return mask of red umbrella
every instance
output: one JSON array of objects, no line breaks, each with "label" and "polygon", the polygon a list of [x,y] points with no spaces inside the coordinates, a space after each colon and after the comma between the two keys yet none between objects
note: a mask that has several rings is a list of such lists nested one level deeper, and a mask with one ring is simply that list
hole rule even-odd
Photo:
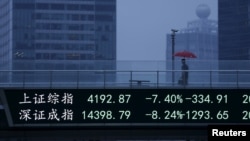
[{"label": "red umbrella", "polygon": [[187,51],[180,51],[182,52],[177,52],[173,55],[175,56],[187,58],[197,58],[197,57],[194,53]]}]

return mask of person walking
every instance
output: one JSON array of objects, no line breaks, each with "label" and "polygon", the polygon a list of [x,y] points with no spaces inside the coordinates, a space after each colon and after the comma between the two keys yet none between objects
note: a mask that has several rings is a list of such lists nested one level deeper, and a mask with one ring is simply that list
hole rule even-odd
[{"label": "person walking", "polygon": [[187,64],[186,65],[186,61],[184,58],[180,61],[182,61],[182,65],[181,70],[182,68],[181,82],[182,85],[187,85],[188,83],[188,72],[189,68]]}]

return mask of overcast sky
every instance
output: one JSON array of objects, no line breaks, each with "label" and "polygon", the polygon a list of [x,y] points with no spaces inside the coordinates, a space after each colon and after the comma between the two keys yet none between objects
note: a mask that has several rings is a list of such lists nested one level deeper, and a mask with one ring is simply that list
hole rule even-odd
[{"label": "overcast sky", "polygon": [[199,4],[206,4],[210,7],[211,11],[209,19],[218,20],[218,11],[217,0],[117,0],[117,60],[151,60],[156,61],[161,60],[165,60],[166,42],[166,34],[171,33],[171,28],[178,29],[182,29],[187,26],[187,22],[193,20],[198,19],[195,12],[196,8]]}]

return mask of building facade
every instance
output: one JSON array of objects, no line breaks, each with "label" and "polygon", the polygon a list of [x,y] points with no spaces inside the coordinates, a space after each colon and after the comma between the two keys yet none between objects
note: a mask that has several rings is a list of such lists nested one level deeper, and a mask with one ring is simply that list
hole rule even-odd
[{"label": "building facade", "polygon": [[250,33],[250,0],[243,0],[239,1],[229,0],[220,0],[218,1],[219,11],[218,9],[219,15],[219,59],[222,60],[249,60],[250,58],[250,39],[249,41]]},{"label": "building facade", "polygon": [[[250,0],[242,0],[238,1],[232,0],[218,0],[219,33],[219,59],[220,63],[219,66],[220,70],[250,70],[250,65],[249,61],[250,59],[250,38],[249,40],[250,34]],[[236,82],[240,81],[249,82],[250,76],[241,72],[238,73],[242,73],[241,78],[233,77],[236,72],[224,72],[220,79],[222,81]]]},{"label": "building facade", "polygon": [[[196,14],[199,19],[188,22],[187,28],[181,29],[176,33],[174,41],[175,41],[174,49],[174,53],[184,51],[188,51],[194,53],[198,58],[186,58],[186,61],[189,66],[190,73],[189,82],[194,83],[206,82],[203,80],[210,80],[209,76],[209,70],[214,69],[218,69],[218,24],[216,20],[212,20],[208,18],[211,12],[209,6],[205,4],[199,4],[196,9]],[[172,70],[172,38],[171,34],[167,34],[167,46],[166,50],[167,70]],[[184,57],[174,57],[174,70],[181,70],[181,59]],[[176,72],[175,75],[175,82],[177,82],[180,77],[180,73]],[[192,72],[192,70],[208,70],[208,72],[199,73],[195,72]],[[167,76],[167,80],[171,79],[171,75],[170,72]],[[213,75],[214,76],[213,81],[217,80],[217,76]],[[203,77],[207,76],[207,78]]]},{"label": "building facade", "polygon": [[115,62],[116,58],[116,0],[21,0],[0,0],[0,51],[0,69],[5,70],[100,70],[112,70],[116,68]]}]

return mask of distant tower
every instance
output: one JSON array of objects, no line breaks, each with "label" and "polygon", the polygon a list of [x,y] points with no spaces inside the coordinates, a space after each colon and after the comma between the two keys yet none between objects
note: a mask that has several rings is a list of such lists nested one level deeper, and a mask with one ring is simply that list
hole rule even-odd
[{"label": "distant tower", "polygon": [[[190,67],[190,69],[195,70],[203,70],[218,69],[218,35],[217,30],[218,32],[218,26],[217,21],[208,19],[209,15],[210,17],[211,10],[208,5],[204,4],[199,4],[201,5],[198,5],[195,11],[196,14],[199,19],[188,22],[187,27],[187,28],[182,29],[176,34],[175,47],[175,52],[182,51],[184,50],[192,52],[198,57],[194,59],[187,59],[187,61]],[[171,34],[167,34],[167,45],[166,52],[167,70],[171,70],[171,61],[172,53],[171,55],[172,50],[171,45]],[[180,70],[180,65],[181,67],[180,59],[182,58],[176,57],[175,62],[175,68],[176,70]],[[190,78],[190,81],[201,81],[205,78],[200,78],[200,80]],[[177,72],[175,79],[179,79],[178,74]],[[177,80],[174,81],[177,82]]]},{"label": "distant tower", "polygon": [[196,15],[201,19],[207,19],[209,16],[211,12],[211,11],[208,5],[204,4],[201,4],[197,6],[196,11]]}]

